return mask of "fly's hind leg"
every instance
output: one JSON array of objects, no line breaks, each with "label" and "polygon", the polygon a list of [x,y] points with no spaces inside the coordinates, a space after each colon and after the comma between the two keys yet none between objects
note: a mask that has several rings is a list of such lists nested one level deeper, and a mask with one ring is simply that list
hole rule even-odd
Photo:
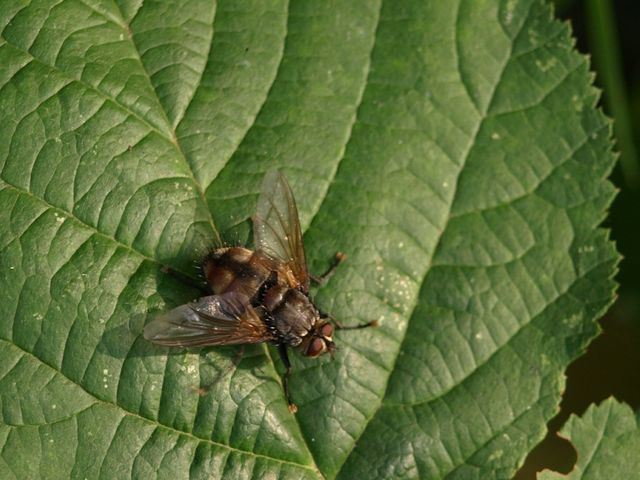
[{"label": "fly's hind leg", "polygon": [[288,385],[288,380],[290,376],[291,372],[291,365],[288,357],[287,346],[284,344],[279,344],[278,349],[281,359],[285,367],[285,373],[283,377],[283,386],[286,399],[288,404],[288,408],[291,413],[297,413],[297,407],[291,399],[289,390]]},{"label": "fly's hind leg", "polygon": [[161,267],[161,272],[165,273],[171,276],[183,284],[193,288],[199,290],[202,296],[207,296],[212,294],[211,290],[209,286],[203,282],[201,282],[196,279],[165,265]]},{"label": "fly's hind leg", "polygon": [[325,284],[335,271],[339,264],[343,262],[346,258],[345,254],[341,252],[336,252],[333,259],[330,267],[326,272],[319,276],[310,275],[311,280],[319,284]]}]

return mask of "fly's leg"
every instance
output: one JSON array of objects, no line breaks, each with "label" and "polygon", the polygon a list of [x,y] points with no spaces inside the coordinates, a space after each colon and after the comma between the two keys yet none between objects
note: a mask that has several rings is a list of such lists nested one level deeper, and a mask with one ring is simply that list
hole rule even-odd
[{"label": "fly's leg", "polygon": [[[346,255],[341,252],[336,252],[331,266],[325,273],[318,277],[311,275],[310,278],[317,283],[324,284],[333,274],[338,266],[346,259]],[[363,324],[352,326],[347,326],[343,325],[330,315],[320,312],[322,318],[327,318],[332,322],[337,330],[348,330],[359,329],[369,327],[376,327],[380,324],[378,320],[373,320]]]},{"label": "fly's leg", "polygon": [[329,319],[334,326],[336,330],[353,330],[365,328],[370,327],[379,327],[379,320],[372,320],[368,322],[362,324],[354,325],[344,325],[330,315],[320,312],[322,318]]},{"label": "fly's leg", "polygon": [[286,369],[285,373],[283,377],[283,386],[286,399],[288,404],[288,408],[291,413],[297,413],[297,407],[291,399],[289,390],[288,385],[288,380],[291,373],[291,365],[288,357],[287,346],[284,344],[279,344],[278,349],[281,359]]},{"label": "fly's leg", "polygon": [[181,272],[175,270],[168,266],[161,267],[161,272],[165,273],[171,276],[183,284],[198,290],[201,292],[201,296],[211,295],[211,291],[209,286]]},{"label": "fly's leg", "polygon": [[339,264],[343,262],[346,258],[345,254],[341,252],[336,252],[332,261],[332,264],[326,272],[319,276],[310,275],[311,280],[317,283],[322,285],[326,283],[331,276],[332,276]]},{"label": "fly's leg", "polygon": [[241,345],[236,354],[233,356],[231,365],[230,365],[219,373],[209,384],[205,386],[201,386],[196,389],[199,395],[203,396],[207,395],[213,385],[214,385],[229,374],[231,371],[236,369],[239,365],[243,357],[244,353],[244,345]]},{"label": "fly's leg", "polygon": [[332,319],[334,325],[336,330],[353,330],[365,328],[370,327],[379,327],[379,320],[373,320],[362,324],[354,325],[344,325],[334,319]]}]

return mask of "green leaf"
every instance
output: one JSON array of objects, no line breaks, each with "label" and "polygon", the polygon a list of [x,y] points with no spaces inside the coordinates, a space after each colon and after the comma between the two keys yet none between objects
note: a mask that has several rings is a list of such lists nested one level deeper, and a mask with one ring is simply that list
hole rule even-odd
[{"label": "green leaf", "polygon": [[[585,58],[574,51],[568,27],[553,20],[549,8],[538,0],[495,2],[287,1],[185,0],[174,2],[37,1],[0,4],[0,268],[0,339],[3,360],[0,364],[0,476],[8,478],[130,477],[193,478],[509,478],[545,432],[545,423],[556,413],[564,382],[563,371],[598,332],[596,320],[612,302],[617,255],[605,232],[597,228],[615,191],[606,178],[613,165],[609,121],[594,107],[598,97]],[[273,347],[249,346],[235,369],[236,348],[173,350],[151,345],[141,337],[142,326],[159,312],[194,299],[199,293],[162,272],[163,264],[194,277],[194,263],[216,241],[250,243],[250,221],[263,173],[276,166],[286,173],[298,199],[311,271],[321,272],[337,249],[349,259],[315,295],[316,304],[347,325],[379,318],[378,329],[336,333],[336,358],[304,359],[294,352],[291,390],[300,412],[290,415],[282,395],[281,366]]]},{"label": "green leaf", "polygon": [[571,441],[577,450],[578,458],[576,466],[568,475],[564,475],[549,471],[545,471],[539,474],[538,478],[543,480],[570,479],[635,478],[640,470],[640,415],[633,412],[629,406],[618,402],[611,397],[597,406],[593,405],[580,418],[573,414],[559,433]]}]

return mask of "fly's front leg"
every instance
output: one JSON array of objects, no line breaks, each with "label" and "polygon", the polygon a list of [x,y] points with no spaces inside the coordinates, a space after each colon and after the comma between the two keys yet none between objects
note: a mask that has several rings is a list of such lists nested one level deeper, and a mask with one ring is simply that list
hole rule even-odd
[{"label": "fly's front leg", "polygon": [[310,279],[319,284],[325,284],[335,271],[339,264],[343,262],[346,258],[345,254],[341,252],[336,252],[334,258],[330,267],[326,272],[319,276],[315,276],[311,275]]},{"label": "fly's front leg", "polygon": [[336,330],[352,330],[365,328],[370,327],[379,327],[379,320],[373,320],[362,324],[354,325],[344,325],[334,319],[333,318],[333,322]]},{"label": "fly's front leg", "polygon": [[344,325],[337,320],[332,316],[322,312],[320,312],[321,318],[329,320],[334,326],[336,330],[352,330],[365,328],[370,327],[379,327],[379,320],[372,320],[368,322],[362,324],[354,325]]},{"label": "fly's front leg", "polygon": [[288,408],[291,413],[297,413],[297,407],[291,399],[289,390],[288,385],[288,380],[291,373],[291,365],[288,356],[287,346],[284,344],[279,344],[278,349],[281,359],[286,369],[285,373],[283,377],[283,386],[286,399],[288,404]]}]

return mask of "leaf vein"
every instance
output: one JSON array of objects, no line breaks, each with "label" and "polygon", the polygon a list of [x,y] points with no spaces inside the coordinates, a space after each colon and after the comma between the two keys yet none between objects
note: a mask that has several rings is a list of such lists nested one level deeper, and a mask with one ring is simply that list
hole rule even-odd
[{"label": "leaf vein", "polygon": [[[224,161],[217,174],[209,183],[207,186],[203,186],[205,191],[209,189],[213,183],[214,180],[219,177],[223,170],[228,167],[230,162],[234,155],[234,153],[238,151],[252,129],[256,126],[256,122],[266,103],[269,98],[278,78],[278,75],[281,69],[284,56],[285,47],[289,34],[289,29],[287,24],[279,53],[278,64],[275,69],[275,73],[268,88],[260,104],[256,109],[256,112],[252,119],[248,121],[245,131],[241,138],[235,144],[233,149],[230,149],[231,155]],[[283,15],[289,18],[289,10],[290,0],[288,0],[286,9]]]},{"label": "leaf vein", "polygon": [[[437,240],[429,263],[431,263],[436,256],[444,233],[450,220],[449,216],[455,204],[460,177],[471,152],[476,139],[484,122],[487,118],[487,114],[490,110],[498,87],[501,81],[508,64],[509,55],[507,55],[493,87],[490,98],[485,110],[481,115],[466,147],[466,151],[462,154],[462,161],[459,167],[456,179],[453,186],[453,191],[448,209],[449,214],[445,226],[438,234]],[[352,445],[350,450],[344,457],[342,463],[337,470],[336,476],[338,476],[351,453],[366,430],[366,426]],[[368,425],[385,403],[382,399],[377,407],[366,423]],[[387,389],[388,387],[392,372],[395,371],[399,356],[398,354],[394,360],[391,370],[387,379]],[[424,286],[429,275],[430,266],[428,266],[422,282],[418,290],[420,292]],[[411,309],[412,313],[409,316],[409,323],[418,305],[418,294]],[[399,352],[402,351],[402,344],[406,341],[407,324],[402,335],[402,339],[400,342]],[[458,9],[456,13],[456,24],[460,13],[460,4],[458,4]],[[513,41],[510,45],[510,50],[513,50]]]},{"label": "leaf vein", "polygon": [[7,339],[0,339],[0,341],[4,341],[9,343],[20,351],[25,355],[32,357],[43,365],[60,375],[68,381],[72,383],[95,401],[94,405],[101,404],[111,408],[115,408],[122,414],[121,423],[125,416],[138,419],[147,424],[151,424],[157,428],[166,430],[180,437],[190,439],[196,442],[218,447],[230,452],[234,452],[255,459],[262,459],[271,462],[290,465],[294,467],[310,471],[317,474],[316,470],[310,466],[287,460],[271,457],[261,454],[237,448],[206,438],[199,437],[189,432],[182,431],[167,425],[161,424],[137,413],[126,409],[119,405],[99,398],[64,374],[62,371],[49,364],[34,354]]},{"label": "leaf vein", "polygon": [[[161,267],[165,266],[155,259],[146,255],[132,246],[126,244],[100,231],[95,227],[78,218],[73,212],[66,211],[49,203],[43,198],[35,195],[31,192],[10,183],[3,178],[6,187],[15,190],[18,194],[23,195],[36,200],[45,206],[45,208],[61,213],[66,217],[76,222],[81,227],[93,232],[93,233],[99,237],[107,240],[118,247],[130,252]],[[188,277],[192,277],[192,274],[183,271],[172,266],[173,269]]]}]

